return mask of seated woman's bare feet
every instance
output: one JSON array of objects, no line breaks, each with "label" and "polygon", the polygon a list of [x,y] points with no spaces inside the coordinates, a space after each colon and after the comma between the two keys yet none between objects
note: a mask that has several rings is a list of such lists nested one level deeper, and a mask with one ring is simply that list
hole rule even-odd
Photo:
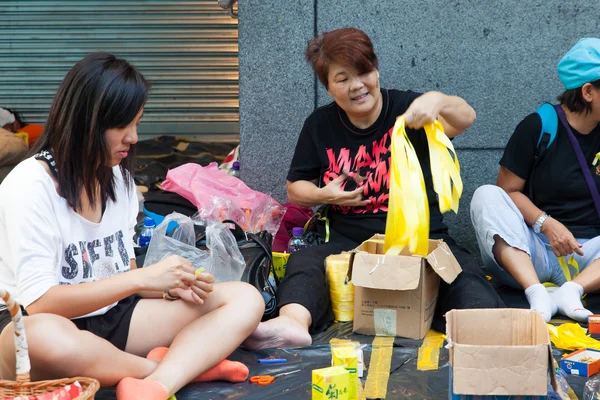
[{"label": "seated woman's bare feet", "polygon": [[311,346],[312,339],[306,328],[298,321],[290,317],[282,315],[269,321],[260,323],[256,330],[246,341],[242,343],[242,347],[255,350],[270,348],[299,347]]}]

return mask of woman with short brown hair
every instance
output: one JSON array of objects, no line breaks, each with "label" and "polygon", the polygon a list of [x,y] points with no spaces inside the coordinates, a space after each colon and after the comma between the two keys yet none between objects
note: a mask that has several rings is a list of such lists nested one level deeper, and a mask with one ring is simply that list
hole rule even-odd
[{"label": "woman with short brown hair", "polygon": [[444,312],[454,308],[495,308],[503,305],[471,254],[460,248],[448,234],[432,184],[428,147],[423,125],[439,119],[447,136],[454,137],[467,129],[475,119],[475,112],[463,99],[438,92],[421,93],[380,88],[378,62],[370,39],[363,31],[353,28],[344,28],[325,33],[314,38],[307,47],[306,57],[334,102],[317,109],[308,117],[300,134],[287,179],[288,196],[291,202],[303,206],[330,205],[330,241],[326,244],[297,251],[289,257],[286,274],[278,291],[279,317],[261,324],[245,345],[252,348],[308,345],[312,342],[308,331],[317,332],[327,327],[333,320],[323,263],[327,256],[352,249],[376,233],[384,233],[388,208],[391,134],[397,117],[405,116],[408,135],[420,160],[425,179],[430,209],[431,238],[445,239],[464,270],[452,285],[441,284],[433,325],[435,329],[444,330]]}]

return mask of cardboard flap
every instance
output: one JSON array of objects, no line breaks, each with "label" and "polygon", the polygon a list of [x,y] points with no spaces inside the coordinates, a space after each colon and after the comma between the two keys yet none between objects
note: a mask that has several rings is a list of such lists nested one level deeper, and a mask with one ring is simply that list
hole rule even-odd
[{"label": "cardboard flap", "polygon": [[473,395],[530,395],[537,396],[546,395],[548,384],[548,346],[543,344],[535,346],[480,346],[455,344],[453,348],[453,390],[454,394]]},{"label": "cardboard flap", "polygon": [[437,248],[428,254],[426,258],[429,264],[436,273],[448,284],[452,283],[455,279],[462,271],[462,269],[446,243],[440,240]]},{"label": "cardboard flap", "polygon": [[422,257],[390,256],[371,254],[364,252],[357,252],[354,257],[352,271],[352,285],[366,288],[390,290],[414,290],[419,286],[422,264]]},{"label": "cardboard flap", "polygon": [[547,328],[540,314],[530,310],[520,309],[475,309],[471,310],[453,310],[447,313],[447,337],[452,373],[451,379],[453,393],[460,395],[526,395],[539,396],[546,395],[548,371],[552,372],[553,362]]}]

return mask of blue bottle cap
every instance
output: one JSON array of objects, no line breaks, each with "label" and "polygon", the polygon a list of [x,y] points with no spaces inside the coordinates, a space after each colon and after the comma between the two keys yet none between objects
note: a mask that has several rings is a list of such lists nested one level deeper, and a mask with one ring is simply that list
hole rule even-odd
[{"label": "blue bottle cap", "polygon": [[150,217],[145,217],[144,220],[144,226],[147,227],[154,227],[155,225],[155,221]]}]

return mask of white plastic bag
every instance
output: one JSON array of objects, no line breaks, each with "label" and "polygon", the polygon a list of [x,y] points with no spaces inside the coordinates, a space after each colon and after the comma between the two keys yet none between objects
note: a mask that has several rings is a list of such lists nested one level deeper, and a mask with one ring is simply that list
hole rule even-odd
[{"label": "white plastic bag", "polygon": [[[195,247],[196,238],[194,230],[195,221],[191,218],[178,213],[170,213],[156,228],[152,236],[144,262],[144,267],[157,263],[172,255],[178,255],[190,261],[196,270],[202,268],[215,277],[216,282],[239,281],[245,268],[245,262],[234,237],[225,224],[215,223],[206,227],[206,233],[208,252]],[[171,236],[166,236],[170,223],[172,232]],[[175,224],[176,228],[172,229]]]}]

